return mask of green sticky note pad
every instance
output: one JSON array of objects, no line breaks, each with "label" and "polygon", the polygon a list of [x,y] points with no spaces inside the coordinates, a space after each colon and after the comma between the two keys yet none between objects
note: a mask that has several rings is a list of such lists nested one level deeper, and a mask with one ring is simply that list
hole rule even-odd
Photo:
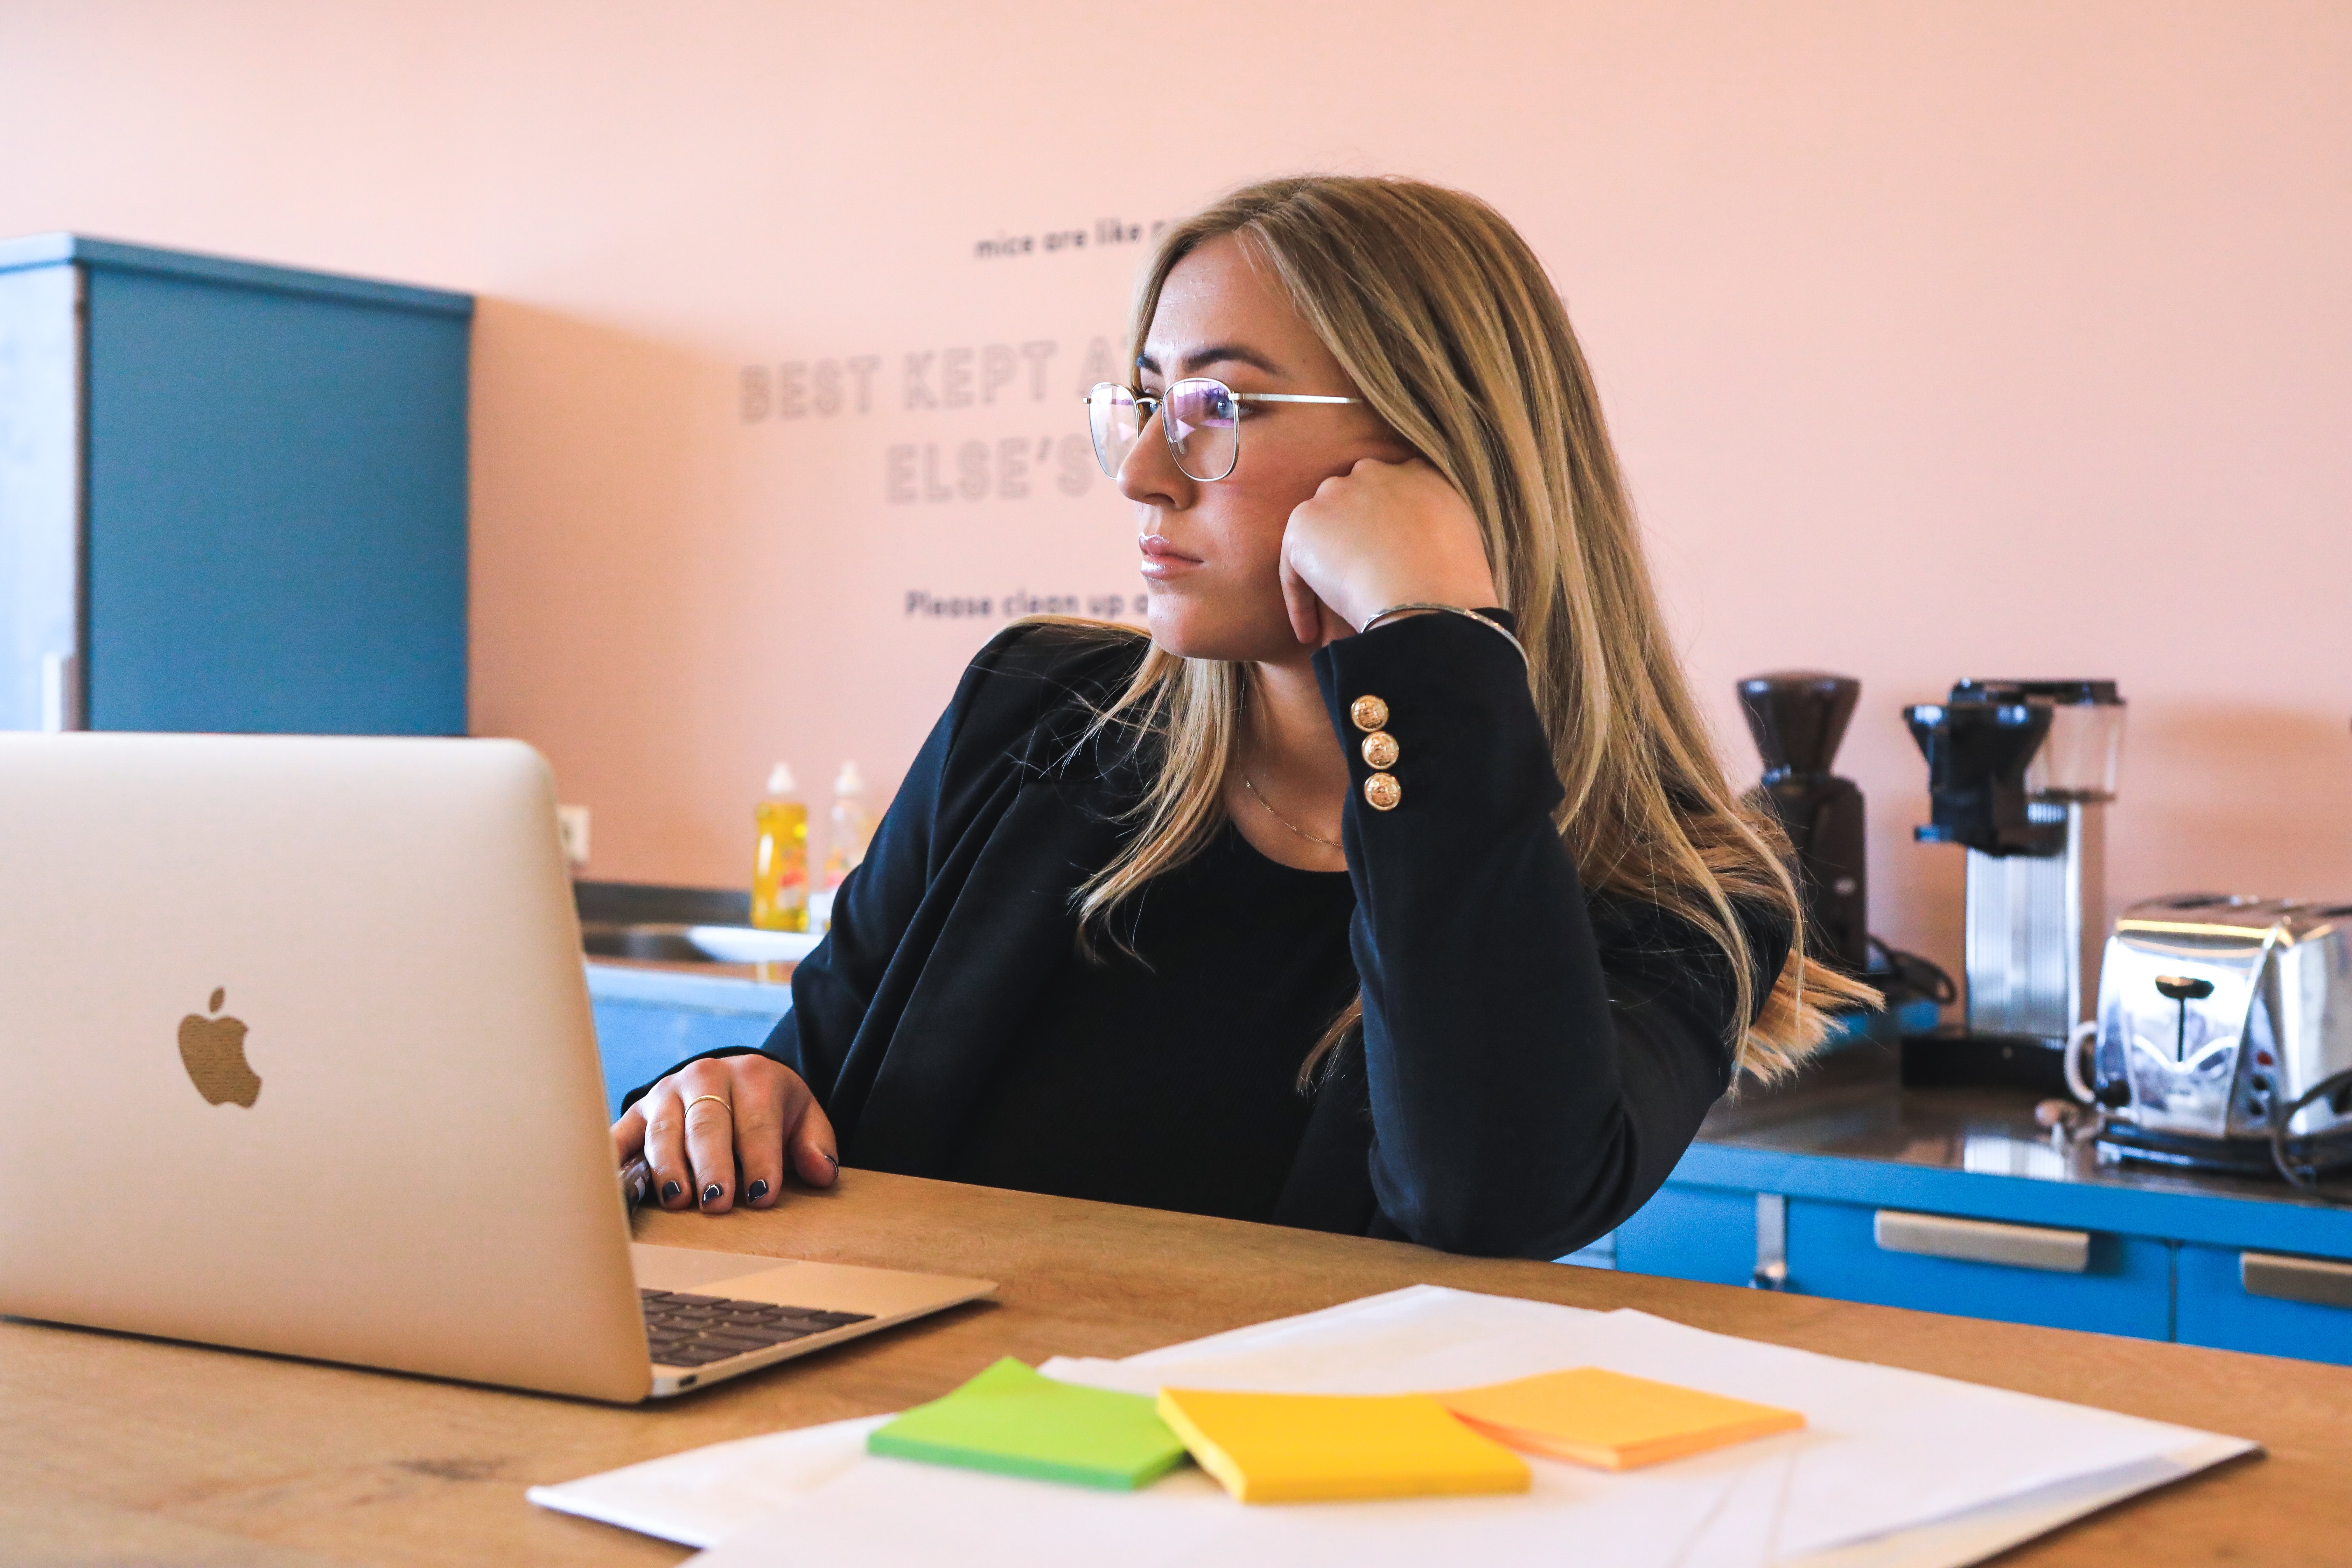
[{"label": "green sticky note pad", "polygon": [[1186,1458],[1186,1448],[1156,1411],[1150,1397],[1067,1384],[1043,1376],[1019,1361],[1006,1357],[939,1400],[911,1409],[868,1435],[867,1448],[873,1454],[1113,1489],[1134,1490],[1171,1469]]}]

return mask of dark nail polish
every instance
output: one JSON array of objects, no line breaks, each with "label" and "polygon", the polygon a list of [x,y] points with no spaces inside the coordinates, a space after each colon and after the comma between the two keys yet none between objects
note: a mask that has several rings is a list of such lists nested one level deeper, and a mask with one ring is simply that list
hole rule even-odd
[{"label": "dark nail polish", "polygon": [[717,1183],[711,1183],[702,1190],[701,1200],[705,1205],[717,1202],[722,1194],[723,1188]]},{"label": "dark nail polish", "polygon": [[665,1182],[661,1190],[661,1195],[664,1202],[675,1200],[682,1191],[681,1184],[675,1180]]},{"label": "dark nail polish", "polygon": [[765,1196],[770,1190],[768,1183],[763,1179],[756,1179],[751,1182],[747,1189],[747,1197],[753,1202]]}]

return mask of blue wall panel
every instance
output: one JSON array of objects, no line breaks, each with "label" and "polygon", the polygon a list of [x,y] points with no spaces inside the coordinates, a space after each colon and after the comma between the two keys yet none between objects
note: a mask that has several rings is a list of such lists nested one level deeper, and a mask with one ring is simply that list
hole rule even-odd
[{"label": "blue wall panel", "polygon": [[284,732],[462,733],[466,731],[467,321],[460,315],[92,265],[89,271],[89,721],[96,729]]},{"label": "blue wall panel", "polygon": [[72,268],[54,266],[0,272],[0,730],[37,731],[72,714],[52,715],[48,664],[79,653],[79,565],[81,542],[79,394],[80,353],[77,279]]}]

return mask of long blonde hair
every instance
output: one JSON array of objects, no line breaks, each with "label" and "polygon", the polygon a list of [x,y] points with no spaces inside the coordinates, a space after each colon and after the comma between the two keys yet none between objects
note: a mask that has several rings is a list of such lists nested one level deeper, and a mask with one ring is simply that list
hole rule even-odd
[{"label": "long blonde hair", "polygon": [[[1801,910],[1779,829],[1732,794],[1664,630],[1633,517],[1589,371],[1559,299],[1528,244],[1496,210],[1465,193],[1402,179],[1299,176],[1242,189],[1166,233],[1135,300],[1133,363],[1171,269],[1204,240],[1234,234],[1279,279],[1295,308],[1380,416],[1469,500],[1480,521],[1494,577],[1529,657],[1529,682],[1566,795],[1555,819],[1585,886],[1643,900],[1683,917],[1722,951],[1736,983],[1735,1067],[1769,1080],[1793,1070],[1827,1032],[1822,1003],[1875,1004],[1874,992],[1805,957]],[[1222,796],[1250,690],[1244,665],[1178,657],[1154,647],[1096,727],[1123,729],[1153,752],[1134,835],[1077,896],[1083,936],[1107,931],[1111,913],[1150,880],[1200,851],[1226,820]],[[1790,956],[1759,1005],[1755,965],[1735,900],[1778,910],[1797,931]],[[1360,1020],[1360,999],[1336,1019],[1302,1069],[1303,1079]]]}]

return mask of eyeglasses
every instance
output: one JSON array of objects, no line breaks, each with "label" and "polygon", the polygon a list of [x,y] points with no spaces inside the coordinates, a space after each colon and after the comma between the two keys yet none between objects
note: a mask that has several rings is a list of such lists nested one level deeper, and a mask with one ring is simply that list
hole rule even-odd
[{"label": "eyeglasses", "polygon": [[1213,482],[1231,475],[1238,460],[1240,403],[1343,405],[1367,402],[1357,397],[1235,392],[1214,378],[1194,377],[1174,381],[1160,394],[1143,393],[1109,382],[1096,384],[1086,395],[1094,447],[1103,471],[1115,479],[1154,412],[1160,416],[1166,443],[1179,469],[1195,481]]}]

